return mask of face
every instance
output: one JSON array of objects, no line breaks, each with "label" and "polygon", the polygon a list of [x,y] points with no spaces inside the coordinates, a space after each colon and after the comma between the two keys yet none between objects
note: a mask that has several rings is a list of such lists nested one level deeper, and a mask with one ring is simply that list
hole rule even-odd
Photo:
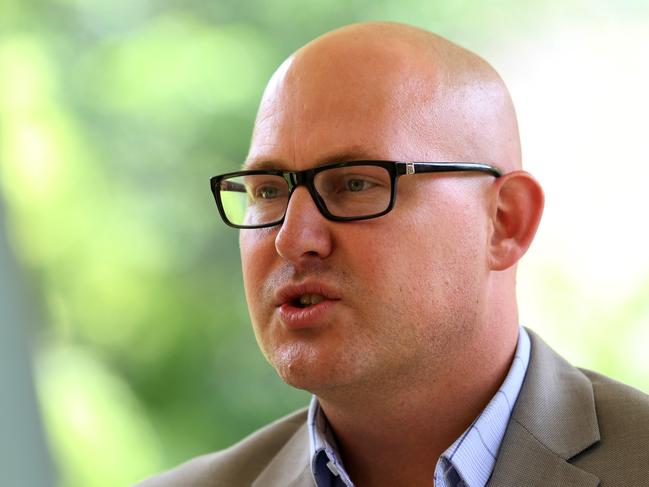
[{"label": "face", "polygon": [[[458,346],[469,337],[484,303],[487,233],[486,196],[492,177],[471,173],[400,176],[395,208],[389,214],[376,219],[347,223],[328,221],[320,214],[305,187],[299,187],[293,192],[284,223],[272,228],[240,231],[240,244],[246,295],[256,337],[264,355],[287,383],[323,396],[338,391],[385,388],[441,372]],[[280,68],[266,90],[257,121],[246,166],[300,170],[335,161],[369,159],[431,161],[470,160],[458,143],[449,151],[450,137],[420,108],[430,102],[427,85],[431,81],[406,69],[393,69],[398,59],[374,60],[372,66],[360,66],[368,56],[348,57],[348,66],[332,66],[332,60],[323,55],[292,59]],[[374,76],[378,69],[386,76]]]}]

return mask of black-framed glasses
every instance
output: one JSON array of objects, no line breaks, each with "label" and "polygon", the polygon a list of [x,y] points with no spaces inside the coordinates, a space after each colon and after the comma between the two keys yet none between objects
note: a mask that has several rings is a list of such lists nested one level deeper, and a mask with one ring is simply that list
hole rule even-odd
[{"label": "black-framed glasses", "polygon": [[261,228],[275,226],[283,222],[291,195],[297,186],[305,185],[321,214],[329,220],[345,222],[375,218],[386,214],[395,206],[397,178],[403,175],[467,171],[487,173],[495,177],[501,177],[501,170],[487,164],[468,162],[411,162],[389,161],[352,161],[325,165],[297,172],[269,169],[238,171],[215,176],[210,179],[211,187],[221,217],[227,225],[237,228]]}]

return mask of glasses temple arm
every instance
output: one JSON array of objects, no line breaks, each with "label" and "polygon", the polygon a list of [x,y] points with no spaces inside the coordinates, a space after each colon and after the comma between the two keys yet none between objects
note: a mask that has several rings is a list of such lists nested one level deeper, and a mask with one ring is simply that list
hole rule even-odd
[{"label": "glasses temple arm", "polygon": [[397,175],[421,173],[435,173],[444,172],[467,171],[476,171],[489,173],[495,177],[500,177],[502,174],[500,170],[493,166],[484,163],[462,162],[455,163],[447,162],[396,162]]}]

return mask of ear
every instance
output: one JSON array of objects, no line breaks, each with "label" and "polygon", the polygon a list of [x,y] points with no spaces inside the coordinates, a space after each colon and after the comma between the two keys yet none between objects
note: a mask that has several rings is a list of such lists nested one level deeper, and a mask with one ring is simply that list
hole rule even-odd
[{"label": "ear", "polygon": [[524,171],[516,171],[506,174],[497,179],[493,187],[491,213],[492,226],[489,244],[489,267],[493,270],[504,270],[516,264],[528,249],[534,237],[540,221],[544,204],[544,195],[540,184],[528,173]]}]

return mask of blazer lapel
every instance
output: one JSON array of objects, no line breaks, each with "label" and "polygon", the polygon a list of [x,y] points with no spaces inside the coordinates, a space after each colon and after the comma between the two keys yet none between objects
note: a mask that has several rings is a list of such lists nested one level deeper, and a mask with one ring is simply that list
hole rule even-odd
[{"label": "blazer lapel", "polygon": [[252,487],[284,486],[289,487],[315,487],[315,483],[312,476],[309,463],[309,452],[310,450],[307,426],[305,422],[296,432],[261,473],[257,479],[253,482]]},{"label": "blazer lapel", "polygon": [[592,387],[588,378],[558,355],[537,336],[528,330],[531,340],[531,354],[528,370],[500,449],[493,473],[488,485],[492,487],[537,486],[551,486],[592,487],[599,485],[599,478],[568,463],[571,458],[598,442],[600,438]]}]

